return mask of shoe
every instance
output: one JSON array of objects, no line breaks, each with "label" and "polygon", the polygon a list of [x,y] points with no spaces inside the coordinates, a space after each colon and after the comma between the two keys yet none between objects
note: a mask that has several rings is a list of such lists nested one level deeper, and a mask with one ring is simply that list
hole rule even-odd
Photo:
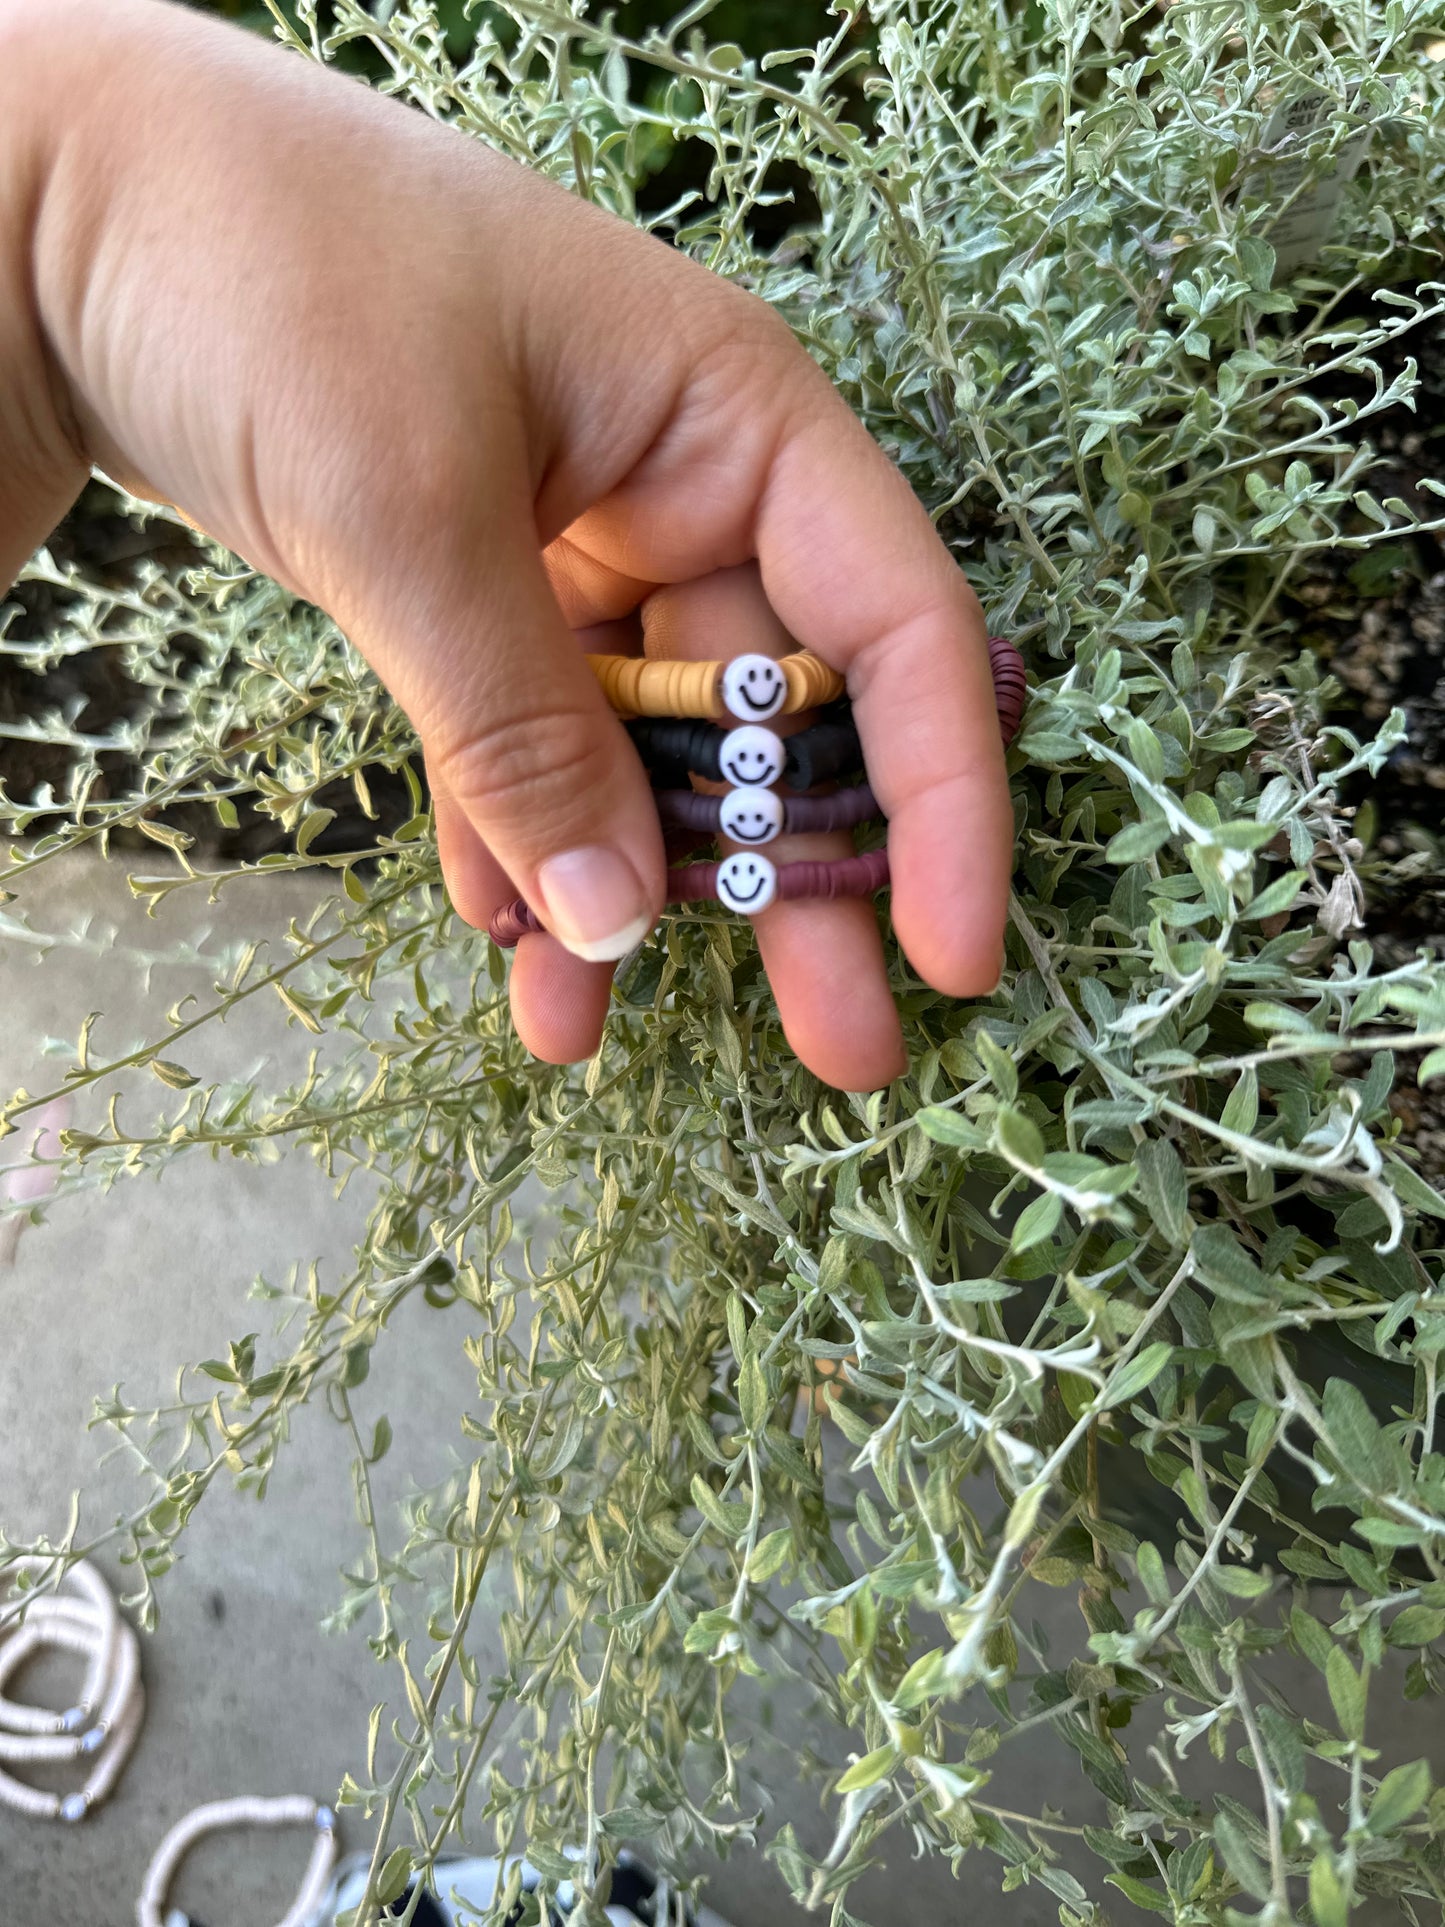
[{"label": "shoe", "polygon": [[[413,1927],[477,1927],[498,1891],[517,1863],[488,1857],[440,1859],[433,1872],[434,1893],[423,1892],[413,1916]],[[663,1883],[643,1862],[624,1850],[613,1872],[610,1899],[604,1914],[612,1927],[669,1927],[676,1915],[668,1913],[660,1921],[656,1911]],[[337,1918],[358,1904],[366,1886],[367,1862],[340,1868],[333,1889],[307,1927],[333,1927]],[[730,1927],[709,1908],[688,1908],[682,1916],[686,1927]],[[573,1901],[566,1885],[558,1893],[552,1909],[552,1927],[565,1927]],[[383,1918],[400,1918],[410,1899],[410,1890],[383,1911]],[[539,1875],[523,1862],[522,1891],[534,1892],[540,1883]],[[515,1908],[505,1927],[517,1927],[522,1911]]]}]

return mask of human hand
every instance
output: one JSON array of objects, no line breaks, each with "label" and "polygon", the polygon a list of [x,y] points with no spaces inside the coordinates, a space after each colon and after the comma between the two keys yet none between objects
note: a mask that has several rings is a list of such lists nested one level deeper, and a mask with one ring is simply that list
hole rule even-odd
[{"label": "human hand", "polygon": [[[0,576],[8,579],[68,506],[92,462],[139,495],[168,500],[247,560],[332,614],[411,716],[425,751],[446,880],[460,913],[475,924],[520,892],[556,936],[527,939],[512,971],[513,1014],[530,1049],[559,1061],[589,1053],[601,1032],[611,968],[661,911],[666,863],[643,769],[582,658],[600,631],[648,602],[648,623],[676,622],[678,652],[718,656],[797,640],[845,672],[874,790],[888,818],[894,929],[918,974],[954,996],[988,989],[1000,960],[1012,828],[982,622],[974,599],[905,483],[773,314],[671,249],[434,121],[214,22],[152,0],[0,0]],[[868,905],[777,905],[759,925],[787,1033],[803,1060],[829,1083],[872,1088],[903,1069],[902,1042]]]}]

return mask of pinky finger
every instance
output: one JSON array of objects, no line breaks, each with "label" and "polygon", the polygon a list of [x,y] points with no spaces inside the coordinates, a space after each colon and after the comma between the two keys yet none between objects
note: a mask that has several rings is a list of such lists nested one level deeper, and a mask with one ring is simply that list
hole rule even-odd
[{"label": "pinky finger", "polygon": [[507,876],[457,803],[433,786],[433,813],[443,877],[454,909],[465,923],[483,930],[494,911],[516,893]]},{"label": "pinky finger", "polygon": [[[544,932],[524,937],[516,948],[508,985],[515,1029],[526,1050],[545,1062],[561,1064],[588,1058],[598,1047],[607,1014],[614,965],[582,962]],[[484,929],[495,910],[516,895],[515,887],[458,806],[443,792],[434,792],[433,802],[440,857],[450,899],[459,915],[472,926]]]},{"label": "pinky finger", "polygon": [[523,936],[517,946],[509,980],[513,1021],[519,1038],[532,1056],[553,1064],[573,1063],[589,1057],[598,1049],[608,1011],[615,964],[587,962],[578,958],[546,931]]}]

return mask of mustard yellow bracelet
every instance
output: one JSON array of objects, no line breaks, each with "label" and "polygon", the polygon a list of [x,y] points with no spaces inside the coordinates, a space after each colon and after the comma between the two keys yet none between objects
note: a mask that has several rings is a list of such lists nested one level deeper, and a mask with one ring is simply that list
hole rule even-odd
[{"label": "mustard yellow bracelet", "polygon": [[833,703],[845,693],[844,677],[806,649],[777,659],[758,654],[743,654],[727,662],[650,659],[597,654],[586,657],[613,709],[625,717],[648,717],[721,719],[731,715],[748,724]]}]

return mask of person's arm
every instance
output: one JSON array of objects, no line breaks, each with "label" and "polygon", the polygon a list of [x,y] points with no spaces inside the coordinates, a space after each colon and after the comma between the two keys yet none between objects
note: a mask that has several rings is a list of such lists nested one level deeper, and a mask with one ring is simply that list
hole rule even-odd
[{"label": "person's arm", "polygon": [[[596,1046],[613,965],[662,908],[663,846],[644,771],[587,669],[576,632],[626,616],[663,585],[685,612],[690,585],[756,559],[767,606],[729,618],[729,650],[783,631],[846,672],[873,786],[888,817],[895,929],[919,974],[954,995],[988,989],[1000,960],[1012,830],[982,626],[976,603],[913,494],[774,314],[671,249],[437,122],[230,27],[155,0],[0,0],[0,573],[7,581],[66,508],[92,462],[141,496],[169,501],[226,545],[333,615],[406,709],[423,742],[449,889],[473,923],[520,892],[556,935],[524,939],[512,977],[516,1023],[538,1054],[567,1059]],[[788,904],[758,920],[788,1034],[827,1081],[870,1087],[902,1069],[902,1044],[867,906]]]}]

